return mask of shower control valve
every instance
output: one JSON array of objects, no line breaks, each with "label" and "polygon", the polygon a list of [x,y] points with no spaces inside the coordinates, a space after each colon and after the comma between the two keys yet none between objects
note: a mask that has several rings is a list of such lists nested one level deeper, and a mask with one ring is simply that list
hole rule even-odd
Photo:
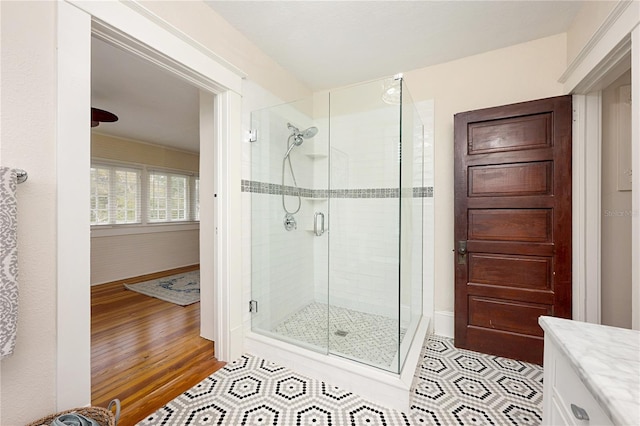
[{"label": "shower control valve", "polygon": [[293,215],[291,214],[286,214],[283,221],[284,226],[287,231],[291,231],[297,229],[297,223]]}]

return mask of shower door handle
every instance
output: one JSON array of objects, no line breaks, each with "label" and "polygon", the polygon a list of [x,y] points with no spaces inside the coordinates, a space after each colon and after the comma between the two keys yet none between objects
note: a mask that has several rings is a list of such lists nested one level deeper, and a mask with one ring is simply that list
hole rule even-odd
[{"label": "shower door handle", "polygon": [[314,216],[314,232],[316,236],[321,236],[324,232],[325,231],[324,214],[320,212],[316,212]]}]

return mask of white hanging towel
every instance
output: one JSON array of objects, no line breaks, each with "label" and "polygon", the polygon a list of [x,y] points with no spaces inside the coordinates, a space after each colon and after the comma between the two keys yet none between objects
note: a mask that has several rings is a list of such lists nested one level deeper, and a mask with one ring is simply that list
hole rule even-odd
[{"label": "white hanging towel", "polygon": [[17,175],[16,170],[5,167],[0,167],[0,359],[12,354],[15,346],[18,311],[18,287],[17,234],[17,201],[16,197]]}]

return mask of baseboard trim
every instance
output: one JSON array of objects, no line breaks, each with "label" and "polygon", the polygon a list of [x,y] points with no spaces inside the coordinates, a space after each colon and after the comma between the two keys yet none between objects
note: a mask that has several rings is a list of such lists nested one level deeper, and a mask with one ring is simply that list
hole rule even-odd
[{"label": "baseboard trim", "polygon": [[436,311],[434,314],[434,334],[445,337],[454,338],[454,312],[450,311]]}]

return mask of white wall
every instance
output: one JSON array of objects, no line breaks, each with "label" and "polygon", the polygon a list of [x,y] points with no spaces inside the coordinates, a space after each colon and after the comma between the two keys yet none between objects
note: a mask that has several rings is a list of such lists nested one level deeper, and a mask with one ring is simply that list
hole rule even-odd
[{"label": "white wall", "polygon": [[[115,226],[93,226],[91,233],[91,285],[100,284],[199,263],[199,222],[189,224],[169,224],[137,226],[133,225]],[[92,161],[114,161],[126,165],[127,163],[195,173],[199,172],[199,154],[170,148],[152,143],[112,136],[92,131],[91,142]]]},{"label": "white wall", "polygon": [[[601,210],[601,324],[627,328],[632,327],[632,252],[632,192],[621,188],[618,181],[620,168],[625,168],[624,160],[630,160],[626,166],[631,167],[631,109],[630,98],[625,100],[620,97],[620,87],[631,85],[631,73],[627,72],[602,92],[602,151]],[[630,175],[626,180],[630,182]]]},{"label": "white wall", "polygon": [[1,112],[0,161],[2,165],[22,168],[28,172],[29,178],[27,182],[18,186],[18,231],[19,303],[18,334],[14,355],[1,361],[2,377],[1,387],[2,425],[20,425],[55,411],[56,397],[56,243],[56,185],[55,104],[56,100],[55,59],[55,2],[0,2],[1,14]]},{"label": "white wall", "polygon": [[[290,101],[303,98],[311,94],[308,88],[285,69],[259,49],[241,34],[231,25],[202,1],[179,2],[171,1],[145,1],[144,6],[189,36],[245,72],[253,84],[266,90],[285,101]],[[243,101],[247,101],[258,107],[259,101],[247,99],[247,95],[251,97],[253,93],[245,93]]]},{"label": "white wall", "polygon": [[414,100],[418,102],[433,98],[435,114],[434,158],[435,245],[435,311],[454,311],[454,227],[453,206],[454,198],[453,175],[453,115],[459,112],[564,94],[563,87],[557,80],[566,67],[566,38],[561,34],[421,69],[405,72],[404,75]]},{"label": "white wall", "polygon": [[197,228],[191,230],[157,231],[150,233],[139,233],[113,236],[91,237],[91,285],[101,284],[114,281],[199,263],[199,232]]},{"label": "white wall", "polygon": [[567,32],[567,64],[570,64],[578,55],[582,49],[589,41],[599,28],[602,23],[614,8],[619,1],[585,1],[573,21]]},{"label": "white wall", "polygon": [[[74,377],[56,377],[57,366],[56,326],[57,322],[56,297],[58,287],[56,265],[57,254],[56,217],[57,174],[56,163],[56,10],[58,2],[0,2],[2,49],[0,53],[2,102],[0,160],[2,164],[25,169],[29,174],[29,181],[19,187],[19,260],[21,296],[16,351],[13,357],[2,360],[1,407],[0,425],[20,425],[56,411],[58,398],[56,392],[57,382],[74,386]],[[145,6],[163,8],[163,15],[175,29],[188,31],[206,48],[216,52],[226,49],[236,52],[231,60],[237,63],[241,60],[252,63],[250,78],[264,78],[271,91],[286,100],[310,93],[304,86],[241,36],[231,34],[231,25],[211,25],[218,15],[200,2],[146,2]],[[107,2],[100,7],[111,8]]]}]

